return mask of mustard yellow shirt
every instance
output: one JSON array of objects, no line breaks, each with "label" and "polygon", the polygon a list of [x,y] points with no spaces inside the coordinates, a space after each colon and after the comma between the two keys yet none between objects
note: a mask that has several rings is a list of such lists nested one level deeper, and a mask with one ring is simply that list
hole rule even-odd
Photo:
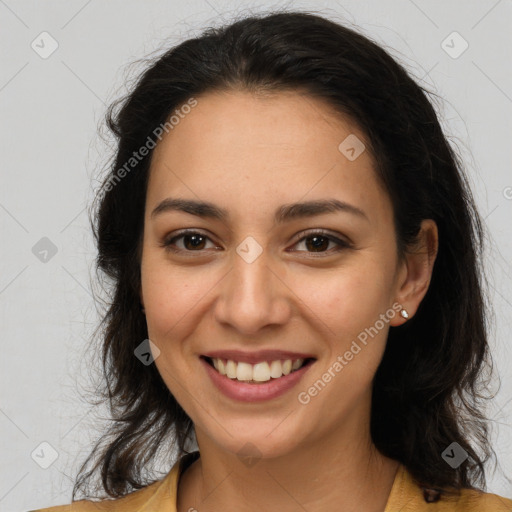
[{"label": "mustard yellow shirt", "polygon": [[[425,502],[423,490],[417,484],[404,466],[400,465],[396,474],[384,512],[512,512],[512,500],[490,493],[484,493],[466,489],[462,490],[459,496],[449,497],[443,495],[439,501],[430,503]],[[37,510],[31,512],[176,512],[177,492],[179,477],[188,466],[199,457],[199,451],[184,456],[175,463],[166,477],[144,488],[131,493],[121,498],[91,502],[86,500],[80,500],[68,505],[64,505]]]}]

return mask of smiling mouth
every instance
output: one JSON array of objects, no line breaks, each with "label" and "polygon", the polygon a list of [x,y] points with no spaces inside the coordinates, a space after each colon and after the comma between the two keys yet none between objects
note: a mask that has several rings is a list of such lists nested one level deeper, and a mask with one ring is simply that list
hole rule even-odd
[{"label": "smiling mouth", "polygon": [[244,383],[259,384],[275,380],[295,372],[311,364],[316,360],[315,358],[263,361],[253,364],[218,358],[212,358],[205,356],[201,356],[205,361],[219,373],[232,380],[236,380]]}]

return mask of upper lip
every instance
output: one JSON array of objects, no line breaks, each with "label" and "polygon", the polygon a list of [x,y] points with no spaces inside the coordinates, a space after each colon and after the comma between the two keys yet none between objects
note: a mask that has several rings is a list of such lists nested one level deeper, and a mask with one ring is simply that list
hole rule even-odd
[{"label": "upper lip", "polygon": [[218,350],[203,354],[205,357],[222,359],[253,364],[264,361],[285,360],[292,359],[290,360],[314,358],[312,354],[294,352],[279,350],[261,350],[253,352],[247,352],[239,350]]}]

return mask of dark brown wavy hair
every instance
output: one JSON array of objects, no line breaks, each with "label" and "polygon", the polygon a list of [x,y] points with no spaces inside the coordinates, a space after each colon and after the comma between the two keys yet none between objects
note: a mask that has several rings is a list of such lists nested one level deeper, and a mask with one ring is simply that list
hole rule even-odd
[{"label": "dark brown wavy hair", "polygon": [[[97,271],[108,284],[109,297],[100,327],[103,390],[100,395],[108,406],[111,423],[81,467],[73,491],[73,501],[98,472],[105,496],[119,497],[159,479],[150,468],[161,448],[183,455],[194,440],[193,423],[171,394],[154,364],[144,366],[134,355],[135,348],[148,337],[146,321],[140,306],[140,264],[146,191],[152,150],[119,179],[119,171],[149,139],[155,140],[155,129],[166,122],[172,113],[191,98],[212,91],[232,90],[260,93],[299,91],[328,101],[334,111],[355,121],[367,138],[376,165],[375,174],[384,183],[392,202],[400,258],[414,245],[422,219],[435,219],[439,234],[439,248],[429,289],[414,317],[401,327],[391,327],[384,356],[374,378],[371,418],[371,438],[380,452],[404,464],[421,486],[437,489],[485,488],[484,463],[495,454],[489,443],[488,421],[482,411],[485,404],[486,369],[493,370],[487,342],[487,319],[482,266],[483,244],[486,237],[461,161],[444,135],[429,96],[435,95],[418,84],[382,47],[351,28],[312,13],[274,11],[242,18],[219,28],[208,28],[198,37],[189,39],[154,57],[126,95],[109,106],[107,124],[118,144],[90,213],[97,249]],[[470,455],[460,466],[453,470],[440,455],[454,441]]]}]

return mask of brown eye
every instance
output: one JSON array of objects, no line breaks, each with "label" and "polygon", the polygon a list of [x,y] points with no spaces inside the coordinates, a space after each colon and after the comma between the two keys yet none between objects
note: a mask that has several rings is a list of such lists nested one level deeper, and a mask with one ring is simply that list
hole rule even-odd
[{"label": "brown eye", "polygon": [[186,235],[182,236],[184,245],[187,250],[202,249],[204,248],[205,242],[206,237],[199,234],[195,235]]},{"label": "brown eye", "polygon": [[174,252],[202,252],[206,247],[207,241],[212,241],[205,235],[195,231],[186,231],[165,240],[161,245],[167,250]]},{"label": "brown eye", "polygon": [[[351,246],[349,243],[323,231],[317,231],[315,232],[311,232],[305,236],[302,237],[295,245],[302,243],[306,246],[306,251],[292,251],[294,252],[331,253],[340,251]],[[332,251],[328,250],[331,243],[338,247]],[[300,234],[304,235],[305,233]]]},{"label": "brown eye", "polygon": [[[344,249],[351,247],[351,244],[321,230],[307,233],[301,233],[302,237],[295,245],[304,244],[307,250],[292,250],[292,252],[318,253],[322,254],[325,253],[330,254],[339,252]],[[207,249],[207,242],[213,243],[211,248],[216,248],[215,244],[206,235],[196,231],[184,231],[174,236],[164,240],[161,244],[166,250],[177,253],[191,253],[195,252],[200,253]]]},{"label": "brown eye", "polygon": [[317,236],[316,235],[305,238],[306,242],[306,247],[310,250],[314,252],[318,252],[318,251],[322,252],[328,248],[330,241],[329,237],[321,236]]}]

